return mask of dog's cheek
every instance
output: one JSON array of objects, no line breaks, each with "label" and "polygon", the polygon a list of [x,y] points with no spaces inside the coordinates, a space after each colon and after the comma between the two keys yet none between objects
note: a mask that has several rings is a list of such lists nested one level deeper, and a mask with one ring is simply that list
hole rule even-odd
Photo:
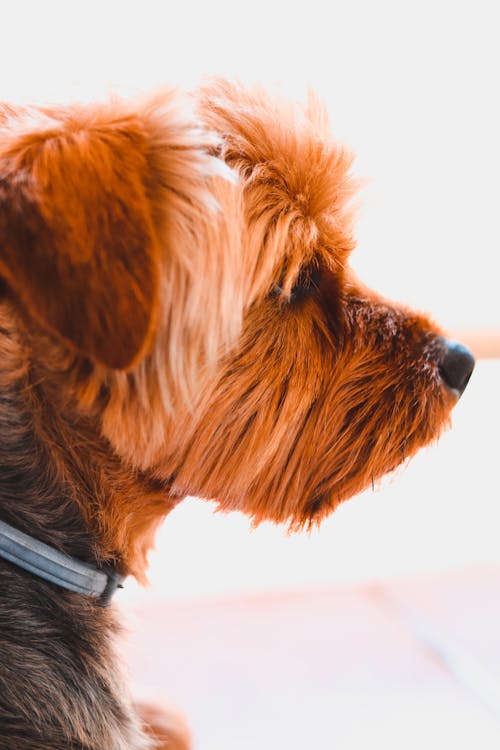
[{"label": "dog's cheek", "polygon": [[258,521],[268,518],[281,522],[299,513],[302,496],[296,485],[301,457],[297,448],[316,402],[325,387],[324,379],[329,377],[333,366],[333,351],[329,342],[325,341],[325,325],[317,326],[310,313],[317,305],[313,300],[302,305],[301,315],[292,310],[280,312],[280,302],[270,300],[249,317],[240,352],[228,362],[222,376],[203,401],[190,436],[185,443],[177,465],[166,460],[162,470],[175,476],[175,486],[179,491],[216,499],[220,507],[226,510],[239,509]]}]

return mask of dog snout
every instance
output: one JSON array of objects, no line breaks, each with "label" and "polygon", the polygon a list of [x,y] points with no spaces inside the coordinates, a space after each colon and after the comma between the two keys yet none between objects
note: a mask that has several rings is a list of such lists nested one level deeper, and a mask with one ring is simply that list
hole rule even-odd
[{"label": "dog snout", "polygon": [[474,357],[468,348],[459,343],[445,339],[443,339],[444,351],[439,366],[439,371],[441,376],[447,387],[456,392],[458,396],[461,396],[467,385],[471,376],[475,365],[475,361]]}]

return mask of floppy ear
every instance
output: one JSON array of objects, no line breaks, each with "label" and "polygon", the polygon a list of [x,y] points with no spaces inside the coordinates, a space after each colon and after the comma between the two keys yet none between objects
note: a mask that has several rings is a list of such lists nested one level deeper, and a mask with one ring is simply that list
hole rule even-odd
[{"label": "floppy ear", "polygon": [[98,363],[117,369],[130,369],[152,349],[152,338],[159,330],[168,344],[165,364],[174,380],[193,383],[200,364],[214,358],[220,344],[234,338],[241,318],[241,292],[236,282],[239,258],[236,242],[223,229],[233,188],[220,161],[210,155],[216,143],[212,135],[198,126],[198,117],[178,92],[165,90],[146,99],[64,109],[0,107],[0,273],[27,314],[78,352]]},{"label": "floppy ear", "polygon": [[147,142],[138,122],[131,117],[103,120],[83,112],[45,114],[31,111],[8,119],[0,136],[0,271],[27,312],[41,324],[61,336],[80,352],[103,364],[115,368],[129,368],[140,358],[150,343],[158,300],[158,245],[147,193],[148,168],[146,157]]}]

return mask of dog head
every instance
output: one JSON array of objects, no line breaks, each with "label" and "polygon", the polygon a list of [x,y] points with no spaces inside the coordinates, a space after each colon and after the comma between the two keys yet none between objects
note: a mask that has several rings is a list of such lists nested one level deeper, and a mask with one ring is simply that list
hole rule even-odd
[{"label": "dog head", "polygon": [[282,103],[273,102],[261,91],[249,92],[220,82],[203,93],[202,108],[206,123],[224,138],[221,156],[237,173],[243,188],[246,248],[254,264],[252,281],[257,295],[247,311],[238,348],[223,363],[210,388],[201,396],[194,419],[187,415],[180,423],[180,434],[187,436],[179,457],[159,456],[158,465],[172,480],[177,491],[215,498],[223,509],[240,509],[257,521],[269,519],[299,527],[320,521],[342,501],[359,492],[439,435],[471,372],[474,360],[466,350],[445,340],[437,327],[424,315],[387,301],[365,287],[354,275],[348,264],[354,244],[352,199],[356,184],[350,175],[351,155],[331,139],[324,113],[314,100],[302,113]]},{"label": "dog head", "polygon": [[[218,82],[199,92],[195,122],[180,117],[177,104],[170,98],[136,106],[36,112],[34,127],[31,112],[5,112],[0,148],[0,271],[46,377],[56,378],[82,418],[88,418],[123,465],[159,481],[172,502],[191,493],[215,500],[222,509],[239,509],[258,521],[268,518],[297,528],[319,522],[342,501],[365,488],[440,434],[473,369],[470,352],[445,340],[440,330],[425,316],[390,302],[363,286],[348,265],[354,245],[352,199],[357,186],[350,173],[352,156],[331,139],[324,112],[313,100],[305,111],[236,85]],[[119,515],[119,497],[109,511],[117,525],[133,522],[134,513],[152,522],[166,512],[167,505],[140,505]]]}]

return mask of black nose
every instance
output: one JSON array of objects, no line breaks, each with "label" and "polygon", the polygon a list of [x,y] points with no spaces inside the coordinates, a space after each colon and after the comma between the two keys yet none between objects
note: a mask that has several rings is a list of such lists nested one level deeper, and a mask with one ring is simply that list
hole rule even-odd
[{"label": "black nose", "polygon": [[461,395],[465,389],[475,366],[475,361],[471,352],[464,345],[448,340],[443,340],[445,347],[444,353],[439,366],[439,370],[442,377],[447,386],[456,391]]}]

